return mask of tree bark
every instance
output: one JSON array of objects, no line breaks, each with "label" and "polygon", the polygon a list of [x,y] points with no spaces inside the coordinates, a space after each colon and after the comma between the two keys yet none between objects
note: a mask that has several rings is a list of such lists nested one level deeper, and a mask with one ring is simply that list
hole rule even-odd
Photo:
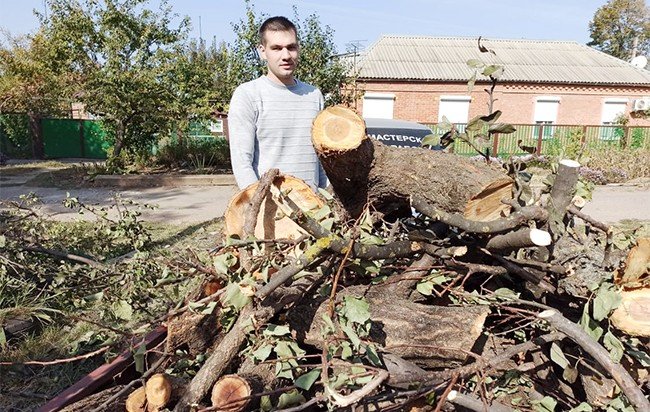
[{"label": "tree bark", "polygon": [[44,159],[45,155],[44,150],[44,144],[42,131],[41,116],[34,112],[28,112],[28,122],[30,131],[32,138],[32,154],[34,158],[39,159]]},{"label": "tree bark", "polygon": [[[485,306],[471,306],[455,307],[424,305],[385,294],[382,287],[373,292],[373,287],[353,286],[338,294],[336,299],[341,302],[344,296],[365,297],[369,304],[372,324],[369,338],[388,352],[412,361],[420,366],[431,367],[455,366],[467,359],[466,351],[470,350],[481,333],[489,308]],[[321,334],[324,323],[321,316],[327,311],[328,301],[322,300],[299,306],[290,312],[289,321],[299,340],[322,349],[326,343]]]},{"label": "tree bark", "polygon": [[511,199],[512,180],[500,169],[480,162],[476,162],[451,154],[426,149],[389,147],[366,137],[364,121],[351,110],[337,106],[323,110],[315,119],[312,134],[314,146],[338,199],[351,218],[359,216],[367,202],[372,203],[374,208],[386,214],[408,215],[410,211],[409,198],[415,194],[422,196],[425,201],[448,213],[460,213],[472,220],[493,220],[508,212],[509,206],[503,203],[502,199]]}]

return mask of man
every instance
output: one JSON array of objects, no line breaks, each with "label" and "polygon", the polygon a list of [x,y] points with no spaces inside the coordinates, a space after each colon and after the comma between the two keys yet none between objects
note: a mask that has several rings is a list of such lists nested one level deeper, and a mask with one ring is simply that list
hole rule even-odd
[{"label": "man", "polygon": [[282,172],[302,179],[313,187],[325,187],[327,180],[311,142],[311,127],[313,119],[323,107],[323,96],[318,89],[295,78],[294,73],[299,59],[299,48],[296,26],[284,17],[271,17],[263,23],[259,31],[260,44],[258,49],[262,59],[266,61],[268,71],[267,75],[241,85],[235,91],[231,100],[228,118],[229,124],[229,141],[232,167],[238,186],[242,189],[255,182],[269,169],[277,168]]}]

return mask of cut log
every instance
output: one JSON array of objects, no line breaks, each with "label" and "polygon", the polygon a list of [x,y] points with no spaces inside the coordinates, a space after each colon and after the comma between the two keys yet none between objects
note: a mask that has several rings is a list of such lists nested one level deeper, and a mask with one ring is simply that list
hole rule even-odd
[{"label": "cut log", "polygon": [[501,235],[497,235],[493,237],[487,242],[486,247],[489,250],[495,251],[500,250],[511,250],[535,246],[547,246],[551,244],[551,235],[545,231],[537,229],[524,228],[517,231]]},{"label": "cut log", "polygon": [[146,412],[146,404],[147,402],[145,388],[141,387],[133,391],[127,398],[125,406],[127,412]]},{"label": "cut log", "polygon": [[633,290],[621,292],[622,300],[618,307],[610,316],[610,320],[613,325],[620,330],[630,335],[635,336],[650,337],[650,288]]},{"label": "cut log", "polygon": [[624,267],[616,271],[614,277],[617,284],[627,289],[636,288],[641,287],[650,283],[650,238],[639,238],[636,245],[629,252],[624,264]]},{"label": "cut log", "polygon": [[247,380],[237,375],[226,375],[216,382],[213,388],[211,396],[212,406],[224,411],[235,412],[243,411],[248,404],[252,393],[251,388]]},{"label": "cut log", "polygon": [[172,394],[172,386],[168,377],[163,374],[156,374],[147,380],[145,387],[145,391],[147,404],[147,412],[157,412],[164,407],[165,407],[171,398]]},{"label": "cut log", "polygon": [[429,203],[446,212],[463,214],[471,220],[486,221],[495,219],[508,212],[510,207],[501,201],[511,199],[512,180],[500,168],[447,153],[420,148],[407,148],[389,147],[366,137],[364,121],[350,109],[337,106],[322,110],[313,122],[312,141],[330,182],[339,201],[350,216],[357,217],[369,200],[374,208],[386,214],[395,213],[406,215],[410,214],[409,197],[414,194],[420,195]]},{"label": "cut log", "polygon": [[[262,203],[257,219],[254,235],[259,239],[279,239],[284,238],[295,239],[303,235],[304,231],[290,219],[284,216],[279,219],[275,218],[278,210],[271,196],[267,196]],[[243,239],[244,235],[243,230],[246,213],[257,188],[257,183],[254,183],[233,196],[224,214],[224,218],[226,235],[231,236],[236,235]],[[314,192],[312,188],[301,180],[287,175],[280,175],[274,179],[273,185],[283,192],[289,192],[289,197],[305,211],[321,207],[325,204],[320,197]]]},{"label": "cut log", "polygon": [[[449,307],[420,304],[385,294],[381,287],[375,291],[365,286],[353,286],[338,294],[337,301],[341,301],[345,295],[352,295],[358,297],[364,296],[369,303],[371,324],[370,340],[382,347],[382,351],[392,353],[423,367],[447,367],[456,366],[467,359],[466,351],[470,350],[482,332],[484,322],[489,311],[489,307],[481,306]],[[290,312],[289,319],[292,329],[296,331],[298,339],[321,349],[326,343],[321,334],[324,323],[322,315],[327,311],[327,300],[299,306]]]}]

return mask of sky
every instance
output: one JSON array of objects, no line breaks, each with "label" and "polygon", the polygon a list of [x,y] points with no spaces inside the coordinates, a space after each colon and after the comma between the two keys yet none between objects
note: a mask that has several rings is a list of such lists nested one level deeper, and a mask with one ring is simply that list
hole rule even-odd
[{"label": "sky", "polygon": [[[301,19],[315,13],[323,25],[328,25],[334,30],[334,41],[339,52],[349,51],[352,44],[359,44],[363,48],[371,45],[383,35],[459,36],[516,39],[571,40],[586,44],[590,39],[588,25],[597,9],[605,4],[606,0],[391,0],[320,0],[252,0],[257,14],[293,16],[292,6],[296,6]],[[235,40],[231,24],[245,17],[245,4],[243,0],[168,0],[174,12],[182,16],[189,16],[192,22],[191,37],[230,42]],[[33,10],[45,11],[44,0],[0,0],[0,28],[8,31],[13,35],[26,34],[35,30],[39,26]],[[158,0],[152,0],[151,4],[158,4]]]}]

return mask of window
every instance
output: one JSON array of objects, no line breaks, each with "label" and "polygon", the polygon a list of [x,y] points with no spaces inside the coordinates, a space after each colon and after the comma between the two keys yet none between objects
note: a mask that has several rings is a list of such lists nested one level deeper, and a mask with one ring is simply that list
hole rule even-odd
[{"label": "window", "polygon": [[438,121],[442,123],[443,116],[447,118],[452,124],[461,125],[458,129],[459,131],[463,131],[468,121],[469,107],[471,99],[470,96],[440,96],[440,103]]},{"label": "window", "polygon": [[552,125],[556,123],[560,99],[559,97],[551,96],[541,96],[536,99],[535,105],[534,120],[535,124],[540,125],[535,127],[533,133],[533,137],[536,138],[541,134],[543,139],[553,138],[554,128]]},{"label": "window", "polygon": [[363,118],[378,118],[393,119],[393,109],[395,97],[393,93],[365,93],[363,99]]},{"label": "window", "polygon": [[600,133],[600,138],[603,140],[618,140],[622,138],[624,133],[622,128],[615,126],[618,117],[626,112],[628,99],[620,99],[612,98],[610,99],[606,99],[603,104],[602,117],[602,125]]}]

